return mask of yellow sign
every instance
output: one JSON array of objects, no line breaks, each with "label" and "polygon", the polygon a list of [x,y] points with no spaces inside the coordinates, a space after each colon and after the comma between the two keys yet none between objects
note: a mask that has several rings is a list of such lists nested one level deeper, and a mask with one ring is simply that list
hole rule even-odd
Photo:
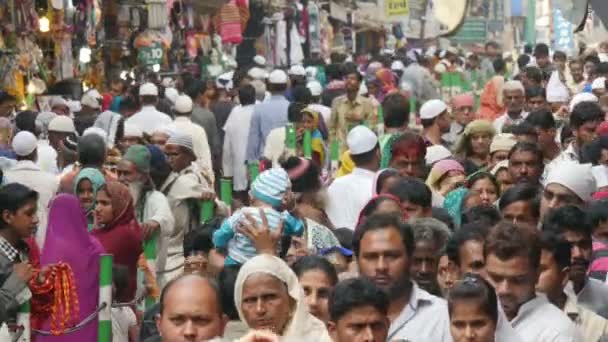
[{"label": "yellow sign", "polygon": [[405,16],[409,15],[409,0],[385,0],[385,8],[386,16]]}]

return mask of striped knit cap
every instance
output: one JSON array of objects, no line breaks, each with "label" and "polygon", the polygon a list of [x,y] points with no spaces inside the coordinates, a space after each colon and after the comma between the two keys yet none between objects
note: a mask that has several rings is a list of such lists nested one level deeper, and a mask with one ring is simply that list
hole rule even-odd
[{"label": "striped knit cap", "polygon": [[261,173],[252,184],[251,189],[252,196],[259,200],[269,204],[276,208],[280,206],[286,191],[288,190],[291,185],[287,172],[281,168],[273,168]]}]

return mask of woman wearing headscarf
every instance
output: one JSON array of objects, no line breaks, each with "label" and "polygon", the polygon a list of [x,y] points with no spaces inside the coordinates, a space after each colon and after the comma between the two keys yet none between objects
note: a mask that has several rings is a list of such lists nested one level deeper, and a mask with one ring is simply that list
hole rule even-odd
[{"label": "woman wearing headscarf", "polygon": [[[234,294],[235,303],[241,320],[247,324],[250,329],[261,330],[270,330],[286,341],[317,342],[327,342],[331,341],[325,326],[321,321],[308,312],[304,292],[295,274],[284,261],[277,257],[265,254],[261,254],[247,261],[242,267],[237,277]],[[271,292],[274,296],[274,310],[257,310],[260,305],[267,305],[265,298]]]},{"label": "woman wearing headscarf", "polygon": [[426,183],[427,185],[433,193],[433,198],[438,200],[438,203],[433,203],[434,206],[441,207],[445,195],[463,184],[465,180],[465,172],[463,166],[455,160],[449,159],[444,159],[434,164],[427,178]]},{"label": "woman wearing headscarf", "polygon": [[[78,316],[75,323],[80,322],[95,311],[98,304],[99,282],[99,259],[104,250],[101,244],[87,232],[87,223],[85,215],[80,209],[80,204],[77,198],[72,195],[63,194],[58,196],[51,202],[48,221],[47,236],[40,259],[42,269],[60,263],[68,264],[73,274],[77,298],[77,307]],[[50,336],[38,335],[35,341],[63,341],[68,342],[93,341],[97,339],[97,318],[80,329],[71,333],[58,336]],[[41,312],[37,310],[42,307],[34,292],[32,303],[32,317],[34,327],[44,330],[51,330],[52,312]]]},{"label": "woman wearing headscarf", "polygon": [[94,217],[95,202],[98,190],[105,184],[105,179],[102,173],[98,169],[90,168],[84,168],[77,175],[74,182],[74,191],[86,216],[89,232],[93,228],[95,216]]},{"label": "woman wearing headscarf", "polygon": [[468,124],[454,147],[454,153],[459,159],[465,170],[467,176],[483,168],[487,167],[489,163],[490,145],[496,132],[491,122],[484,120],[475,120]]},{"label": "woman wearing headscarf", "polygon": [[127,266],[129,273],[128,289],[124,293],[124,298],[118,298],[119,301],[126,302],[133,300],[135,295],[137,275],[137,265],[139,257],[142,252],[142,243],[143,239],[140,227],[136,220],[135,215],[133,200],[128,187],[121,183],[112,181],[107,183],[100,188],[97,193],[95,210],[96,222],[96,226],[91,234],[96,237],[108,253],[113,255],[114,264]]},{"label": "woman wearing headscarf", "polygon": [[325,226],[313,220],[305,219],[305,227],[303,237],[292,236],[291,243],[286,255],[287,264],[292,265],[298,258],[309,255],[317,255],[326,249],[340,246],[340,243],[331,230]]},{"label": "woman wearing headscarf", "polygon": [[377,81],[378,86],[378,90],[376,98],[377,101],[382,102],[386,96],[394,92],[398,91],[396,84],[396,78],[394,74],[390,69],[386,68],[381,68],[375,72],[375,77]]}]

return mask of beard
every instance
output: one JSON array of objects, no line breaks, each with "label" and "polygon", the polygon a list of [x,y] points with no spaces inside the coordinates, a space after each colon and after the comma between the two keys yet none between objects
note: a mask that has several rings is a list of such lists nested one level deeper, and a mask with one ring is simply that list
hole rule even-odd
[{"label": "beard", "polygon": [[134,181],[130,183],[129,184],[129,191],[134,201],[134,205],[137,206],[139,200],[143,192],[144,183],[141,181]]}]

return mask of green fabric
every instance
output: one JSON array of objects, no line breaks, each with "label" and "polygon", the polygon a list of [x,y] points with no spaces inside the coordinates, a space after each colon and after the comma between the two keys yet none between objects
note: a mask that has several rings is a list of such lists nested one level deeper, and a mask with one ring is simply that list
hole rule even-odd
[{"label": "green fabric", "polygon": [[142,145],[136,144],[129,147],[122,159],[132,162],[136,167],[139,172],[144,173],[150,173],[151,156],[150,151],[146,147]]},{"label": "green fabric", "polygon": [[466,196],[469,190],[463,186],[448,193],[445,197],[443,206],[448,212],[452,218],[455,226],[459,228],[461,226],[462,210],[463,203]]},{"label": "green fabric", "polygon": [[380,169],[388,168],[392,159],[392,149],[393,145],[397,139],[402,135],[400,134],[387,134],[382,136],[380,140],[381,152],[381,158]]},{"label": "green fabric", "polygon": [[78,174],[75,179],[74,184],[74,194],[78,195],[78,186],[82,180],[88,180],[91,182],[93,190],[94,199],[91,207],[87,209],[87,213],[93,210],[95,206],[95,199],[98,191],[105,183],[105,179],[102,173],[98,169],[92,168],[83,168]]}]

